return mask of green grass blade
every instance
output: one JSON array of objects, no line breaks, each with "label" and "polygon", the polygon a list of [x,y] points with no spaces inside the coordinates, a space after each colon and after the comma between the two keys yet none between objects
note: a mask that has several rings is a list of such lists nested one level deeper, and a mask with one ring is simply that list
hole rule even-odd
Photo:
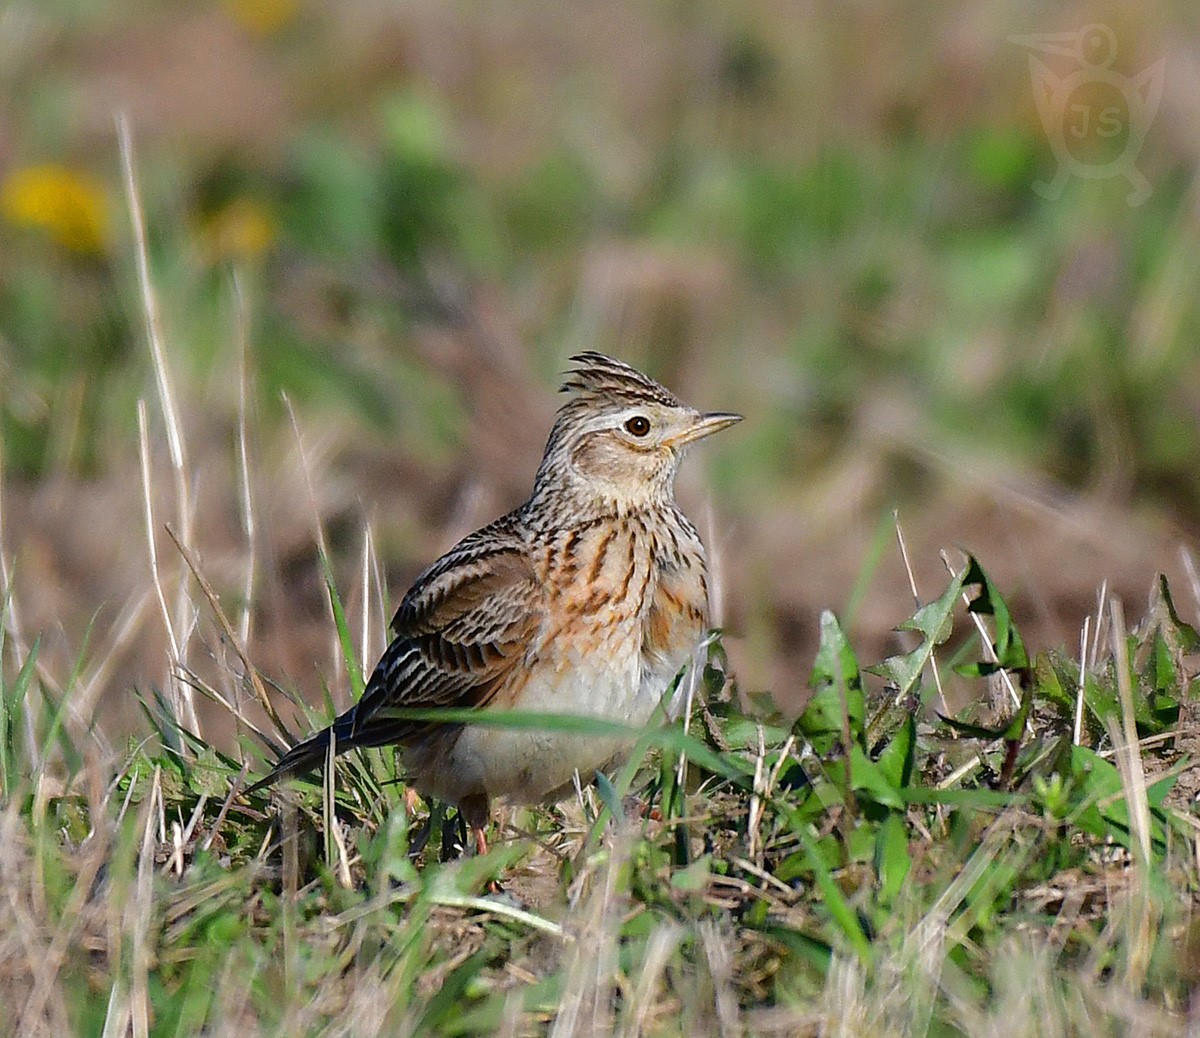
[{"label": "green grass blade", "polygon": [[847,901],[806,827],[801,826],[797,834],[808,856],[824,905],[857,956],[865,964],[870,964],[872,957],[871,944],[863,930],[856,914]]},{"label": "green grass blade", "polygon": [[325,555],[322,551],[319,555],[327,591],[330,601],[339,641],[346,664],[353,699],[357,701],[362,695],[365,689],[365,681],[361,664],[355,651],[352,637],[341,600],[337,591],[331,566]]},{"label": "green grass blade", "polygon": [[35,674],[41,639],[35,639],[10,689],[5,689],[0,681],[0,710],[4,711],[0,724],[0,772],[4,781],[4,796],[6,800],[12,796],[19,783],[21,767],[20,755],[15,744],[15,738],[26,704],[28,690]]}]

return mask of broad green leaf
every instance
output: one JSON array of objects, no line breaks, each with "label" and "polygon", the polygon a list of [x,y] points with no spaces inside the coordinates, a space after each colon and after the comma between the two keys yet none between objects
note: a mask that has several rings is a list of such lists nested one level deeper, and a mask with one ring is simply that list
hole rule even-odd
[{"label": "broad green leaf", "polygon": [[1060,715],[1067,719],[1073,719],[1075,707],[1075,695],[1064,687],[1064,678],[1070,668],[1073,687],[1077,687],[1078,673],[1078,664],[1068,660],[1060,651],[1038,652],[1034,664],[1034,684],[1039,698],[1052,703],[1058,708]]},{"label": "broad green leaf", "polygon": [[878,756],[876,763],[880,772],[893,787],[901,789],[909,785],[915,761],[915,739],[916,729],[915,718],[910,714],[905,717],[901,725],[888,744]]},{"label": "broad green leaf", "polygon": [[685,868],[676,870],[671,874],[670,884],[672,888],[687,893],[701,893],[707,889],[712,874],[712,854],[707,854],[700,857],[690,865]]},{"label": "broad green leaf", "polygon": [[602,772],[597,772],[595,778],[597,791],[603,803],[613,817],[619,819],[623,817],[624,812],[620,796],[611,779]]},{"label": "broad green leaf", "polygon": [[886,905],[894,901],[911,869],[912,861],[909,853],[907,828],[903,817],[896,813],[890,813],[878,827],[875,852],[875,865],[880,884],[879,898]]},{"label": "broad green leaf", "polygon": [[964,668],[962,672],[985,675],[999,669],[1023,669],[1029,667],[1029,659],[1022,639],[1013,621],[1007,604],[986,575],[974,556],[970,556],[962,586],[980,588],[968,607],[971,613],[994,616],[993,648],[997,662],[982,662],[971,667]]},{"label": "broad green leaf", "polygon": [[897,788],[891,784],[876,762],[872,761],[858,745],[852,748],[850,756],[851,768],[851,787],[855,792],[867,795],[867,799],[883,806],[897,810],[903,810],[906,805]]},{"label": "broad green leaf", "polygon": [[[1133,850],[1129,816],[1120,773],[1116,765],[1086,747],[1074,746],[1071,758],[1075,811],[1071,818],[1072,824],[1099,839],[1112,839]],[[1178,777],[1172,774],[1146,786],[1147,802],[1155,814],[1162,806],[1163,801]],[[1151,816],[1151,834],[1156,845],[1161,845],[1165,835],[1160,818]]]},{"label": "broad green leaf", "polygon": [[1175,653],[1194,653],[1200,650],[1200,633],[1190,624],[1182,620],[1178,613],[1165,575],[1159,574],[1151,598],[1147,614],[1138,631],[1141,640],[1148,641],[1152,635],[1156,634],[1162,637],[1169,651]]},{"label": "broad green leaf", "polygon": [[761,727],[763,744],[768,748],[779,747],[788,737],[788,728],[759,722],[752,718],[738,715],[720,719],[719,723],[722,735],[726,741],[727,747],[757,753],[759,746],[759,732]]},{"label": "broad green leaf", "polygon": [[911,652],[890,657],[868,670],[882,676],[895,686],[897,700],[910,694],[916,686],[935,648],[950,636],[952,611],[963,587],[963,575],[952,579],[943,594],[936,600],[922,607],[909,619],[898,626],[897,630],[915,631],[923,636],[919,646]]},{"label": "broad green leaf", "polygon": [[818,754],[828,753],[834,744],[841,741],[844,721],[848,721],[851,739],[861,744],[864,730],[865,704],[857,659],[834,614],[826,610],[821,616],[819,645],[809,683],[815,691],[804,712],[795,724],[794,731],[806,738]]},{"label": "broad green leaf", "polygon": [[1155,631],[1152,640],[1151,647],[1144,673],[1148,683],[1155,692],[1167,694],[1172,690],[1179,688],[1179,676],[1176,669],[1174,655],[1160,631]]}]

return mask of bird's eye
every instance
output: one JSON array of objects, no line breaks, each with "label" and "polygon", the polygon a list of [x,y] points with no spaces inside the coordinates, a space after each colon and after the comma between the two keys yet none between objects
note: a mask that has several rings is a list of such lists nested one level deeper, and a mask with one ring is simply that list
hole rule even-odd
[{"label": "bird's eye", "polygon": [[650,427],[650,423],[649,419],[641,415],[635,415],[627,420],[624,424],[625,429],[633,435],[640,438],[648,434]]}]

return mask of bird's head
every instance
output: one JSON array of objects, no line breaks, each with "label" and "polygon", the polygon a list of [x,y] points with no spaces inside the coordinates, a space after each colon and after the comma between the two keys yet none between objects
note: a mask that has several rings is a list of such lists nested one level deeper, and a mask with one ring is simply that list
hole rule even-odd
[{"label": "bird's head", "polygon": [[589,350],[572,358],[574,365],[561,389],[572,396],[559,410],[535,484],[535,495],[540,491],[567,495],[576,501],[589,500],[602,507],[630,510],[672,500],[674,475],[687,445],[733,424],[742,416],[725,413],[702,413],[682,403],[663,386],[621,361]]}]

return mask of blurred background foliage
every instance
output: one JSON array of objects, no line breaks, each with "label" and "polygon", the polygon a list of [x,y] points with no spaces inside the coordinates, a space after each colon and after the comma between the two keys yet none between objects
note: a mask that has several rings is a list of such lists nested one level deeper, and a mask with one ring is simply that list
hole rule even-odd
[{"label": "blurred background foliage", "polygon": [[[606,349],[644,367],[698,406],[743,411],[749,420],[693,463],[683,491],[712,544],[733,657],[744,685],[796,697],[825,607],[843,612],[859,646],[893,649],[890,627],[909,613],[912,593],[891,537],[891,508],[900,508],[921,591],[945,584],[937,548],[971,548],[1010,595],[1035,643],[1072,642],[1102,580],[1139,602],[1159,569],[1184,574],[1199,526],[1200,310],[1200,10],[1188,3],[749,3],[607,0],[598,4],[269,0],[5,0],[0,5],[0,376],[4,537],[27,627],[52,629],[75,648],[95,612],[102,634],[148,585],[137,473],[136,400],[156,401],[112,117],[125,110],[133,128],[152,270],[196,473],[198,540],[221,594],[235,597],[247,555],[234,472],[242,347],[253,397],[254,490],[262,583],[255,609],[255,657],[264,669],[316,690],[329,672],[312,508],[329,530],[339,574],[356,572],[364,522],[371,522],[392,594],[458,536],[521,500],[537,464],[559,372],[578,348]],[[1084,133],[1080,147],[1129,149],[1153,194],[1135,207],[1126,178],[1071,178],[1057,199],[1037,192],[1058,169],[1053,143],[1089,86],[1044,126],[1020,34],[1080,32],[1095,22],[1113,30],[1118,84],[1163,60],[1163,91],[1146,120],[1118,88],[1119,138]],[[153,672],[159,623],[147,609],[111,678],[114,690]],[[311,451],[313,491],[306,489],[284,396]],[[1079,65],[1061,55],[1040,58],[1062,78]]]}]

